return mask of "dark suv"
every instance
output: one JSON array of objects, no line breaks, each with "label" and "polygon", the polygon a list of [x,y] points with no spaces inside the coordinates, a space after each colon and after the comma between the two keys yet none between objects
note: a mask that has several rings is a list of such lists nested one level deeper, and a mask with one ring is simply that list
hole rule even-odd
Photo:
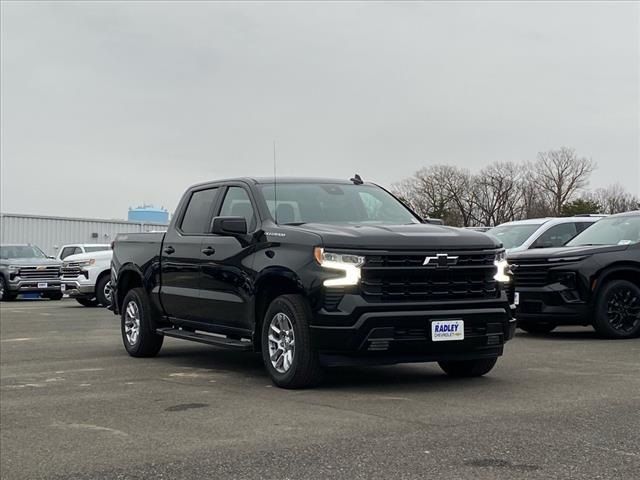
[{"label": "dark suv", "polygon": [[533,250],[508,255],[515,281],[518,326],[524,330],[533,333],[547,333],[559,325],[593,325],[601,335],[611,338],[630,338],[640,336],[640,210],[606,217],[592,225],[561,248]]},{"label": "dark suv", "polygon": [[121,314],[123,342],[132,356],[151,356],[159,352],[164,335],[236,349],[260,351],[274,383],[284,387],[303,387],[319,381],[322,366],[350,364],[437,361],[450,376],[477,376],[489,372],[503,351],[504,342],[512,337],[515,326],[505,283],[510,281],[504,252],[497,240],[483,234],[424,222],[386,190],[355,178],[350,181],[311,179],[239,179],[211,182],[189,188],[183,197],[166,233],[120,235],[115,241],[112,265],[115,312]]}]

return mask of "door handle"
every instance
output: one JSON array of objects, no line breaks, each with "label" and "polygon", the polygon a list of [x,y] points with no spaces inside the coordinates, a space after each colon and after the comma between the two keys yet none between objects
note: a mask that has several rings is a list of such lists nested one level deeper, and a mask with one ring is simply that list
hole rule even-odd
[{"label": "door handle", "polygon": [[208,256],[209,256],[215,253],[215,249],[213,247],[209,246],[201,250],[202,253]]},{"label": "door handle", "polygon": [[175,251],[175,249],[171,246],[167,246],[164,250],[165,253],[169,255],[173,254]]}]

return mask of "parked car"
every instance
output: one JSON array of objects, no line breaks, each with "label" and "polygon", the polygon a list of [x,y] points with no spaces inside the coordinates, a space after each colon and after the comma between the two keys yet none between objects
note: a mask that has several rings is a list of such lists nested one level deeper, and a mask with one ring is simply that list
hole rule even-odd
[{"label": "parked car", "polygon": [[66,257],[62,265],[61,278],[63,292],[67,292],[69,296],[76,299],[78,303],[86,307],[101,305],[107,307],[111,304],[111,270],[112,250],[105,250],[73,255]]},{"label": "parked car", "polygon": [[61,261],[72,255],[76,255],[86,253],[90,253],[103,251],[110,250],[111,246],[110,244],[72,244],[70,245],[63,245],[58,251],[56,258]]},{"label": "parked car", "polygon": [[485,232],[495,237],[502,243],[508,254],[531,249],[560,247],[600,219],[603,216],[577,216],[573,217],[545,218],[523,220],[504,223]]},{"label": "parked car", "polygon": [[515,281],[516,294],[519,299],[517,317],[519,328],[532,333],[547,333],[559,325],[593,325],[601,335],[611,338],[630,338],[640,336],[640,211],[610,216],[601,220],[571,240],[565,247],[542,250],[531,250],[510,255]]},{"label": "parked car", "polygon": [[167,336],[242,350],[261,351],[268,372],[276,385],[289,388],[304,387],[318,383],[324,366],[436,361],[451,376],[479,376],[490,372],[515,329],[505,283],[510,281],[504,251],[493,237],[468,230],[425,223],[386,190],[355,177],[352,181],[305,179],[265,180],[248,178],[205,183],[187,189],[166,233],[121,234],[115,239],[112,265],[113,311],[121,316],[122,339],[127,352],[134,357],[156,356]]},{"label": "parked car", "polygon": [[477,226],[473,227],[463,227],[469,230],[485,233],[489,231],[493,227],[485,226]]},{"label": "parked car", "polygon": [[4,301],[16,299],[19,294],[36,293],[53,300],[60,300],[63,296],[60,285],[60,262],[49,257],[36,246],[28,244],[9,244],[0,246],[0,300]]}]

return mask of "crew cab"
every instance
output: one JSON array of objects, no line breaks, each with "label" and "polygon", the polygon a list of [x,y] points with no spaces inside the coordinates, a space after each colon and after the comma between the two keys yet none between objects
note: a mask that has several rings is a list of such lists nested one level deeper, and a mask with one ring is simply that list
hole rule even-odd
[{"label": "crew cab", "polygon": [[114,243],[112,266],[113,311],[121,317],[122,339],[128,354],[137,357],[157,355],[166,336],[237,349],[261,352],[267,370],[276,385],[288,388],[307,387],[320,381],[324,367],[355,364],[385,364],[435,361],[451,376],[479,376],[490,372],[515,330],[508,285],[510,277],[504,251],[498,241],[482,233],[424,222],[385,189],[356,177],[349,181],[322,179],[271,179],[244,178],[199,184],[186,190],[166,233],[119,234]]},{"label": "crew cab", "polygon": [[91,307],[99,305],[107,307],[111,304],[111,267],[112,253],[111,249],[107,249],[67,256],[63,262],[61,272],[61,289],[83,306]]},{"label": "crew cab", "polygon": [[515,281],[515,295],[518,300],[517,314],[518,326],[527,332],[540,334],[548,333],[560,325],[593,325],[601,335],[610,338],[631,338],[640,336],[640,210],[607,217],[599,221],[568,242],[565,247],[526,251],[508,255]]},{"label": "crew cab", "polygon": [[60,262],[48,256],[37,246],[29,244],[6,244],[0,246],[0,301],[13,301],[21,294],[36,294],[52,300],[60,300],[63,296],[60,285]]}]

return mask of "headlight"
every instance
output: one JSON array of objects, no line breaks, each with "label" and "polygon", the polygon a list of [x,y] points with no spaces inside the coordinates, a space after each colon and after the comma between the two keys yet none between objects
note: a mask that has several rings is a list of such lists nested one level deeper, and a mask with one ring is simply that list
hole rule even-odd
[{"label": "headlight", "polygon": [[69,262],[65,264],[63,265],[67,267],[69,266],[84,267],[94,265],[96,261],[95,259],[87,259],[89,260],[75,261]]},{"label": "headlight", "polygon": [[8,270],[10,273],[14,273],[18,271],[19,269],[19,267],[15,265],[8,265]]},{"label": "headlight", "polygon": [[317,262],[323,267],[329,269],[342,271],[344,276],[336,278],[328,279],[323,282],[324,286],[330,287],[339,286],[348,286],[357,285],[360,279],[361,267],[366,259],[362,256],[344,253],[327,252],[321,247],[314,248],[314,256]]},{"label": "headlight", "polygon": [[496,273],[493,278],[498,282],[507,283],[511,281],[509,265],[506,258],[506,252],[502,251],[497,254],[494,261],[494,265],[496,266]]}]

